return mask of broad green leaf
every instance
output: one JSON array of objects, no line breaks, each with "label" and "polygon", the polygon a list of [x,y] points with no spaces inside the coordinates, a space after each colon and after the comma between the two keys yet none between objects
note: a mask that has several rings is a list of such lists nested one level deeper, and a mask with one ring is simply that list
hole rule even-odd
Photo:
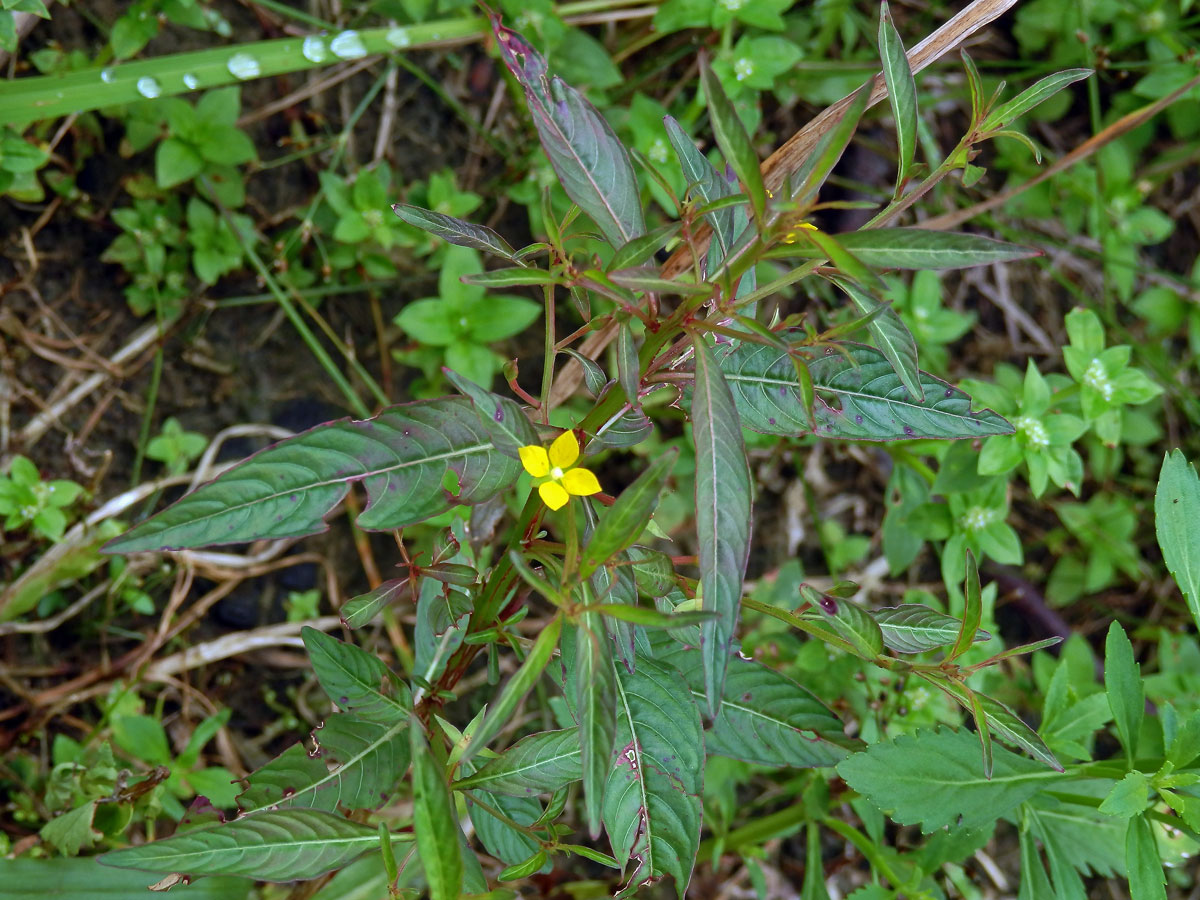
[{"label": "broad green leaf", "polygon": [[871,268],[926,269],[954,269],[1009,261],[1042,255],[1039,251],[973,234],[936,232],[913,227],[867,229],[837,235],[838,242]]},{"label": "broad green leaf", "polygon": [[[105,546],[108,553],[187,548],[313,534],[326,529],[324,519],[345,496],[353,482],[362,482],[369,501],[356,522],[361,528],[386,531],[422,521],[460,504],[479,504],[514,484],[521,471],[520,463],[495,449],[469,400],[448,398],[394,407],[369,420],[331,422],[281,442],[248,459]],[[457,493],[452,495],[446,488],[447,477],[456,480]]]},{"label": "broad green leaf", "polygon": [[1159,477],[1155,498],[1155,523],[1157,539],[1166,565],[1184,595],[1196,626],[1200,629],[1200,528],[1195,527],[1200,518],[1200,481],[1193,466],[1179,449],[1175,449],[1165,456]]},{"label": "broad green leaf", "polygon": [[[1109,877],[1125,875],[1124,844],[1127,822],[1100,813],[1093,805],[1063,802],[1044,793],[1030,798],[1023,809],[1034,814],[1042,827],[1059,838],[1059,852],[1073,869],[1086,875]],[[1015,813],[1010,819],[1018,818],[1021,813]]]},{"label": "broad green leaf", "polygon": [[453,799],[442,770],[432,756],[420,722],[415,717],[410,728],[412,762],[413,824],[417,849],[428,883],[431,900],[458,900],[462,888],[464,873],[457,816]]},{"label": "broad green leaf", "polygon": [[631,887],[667,873],[674,877],[679,900],[683,900],[698,849],[702,814],[701,797],[704,751],[702,723],[699,712],[680,673],[651,659],[639,657],[636,672],[616,671],[618,728],[615,761],[610,770],[604,798],[604,821],[617,861],[636,860],[628,881]]},{"label": "broad green leaf", "polygon": [[[897,607],[886,607],[870,611],[882,630],[885,646],[897,652],[909,654],[919,653],[953,644],[962,628],[960,620],[919,604],[904,604]],[[987,631],[977,631],[975,641],[984,641],[991,638]]]},{"label": "broad green leaf", "polygon": [[1141,814],[1146,808],[1149,797],[1150,786],[1148,777],[1141,771],[1133,770],[1115,784],[1099,807],[1099,812],[1112,816],[1127,819]]},{"label": "broad green leaf", "polygon": [[603,623],[596,613],[584,613],[575,631],[575,704],[580,736],[580,757],[584,803],[584,818],[593,839],[598,838],[601,830],[605,784],[612,765],[613,750],[617,727],[615,674],[613,668],[612,649]]},{"label": "broad green leaf", "polygon": [[960,630],[954,645],[947,657],[948,660],[952,660],[966,652],[973,645],[982,617],[982,597],[977,564],[973,552],[966,550],[966,573],[964,589],[965,600],[963,617]]},{"label": "broad green leaf", "polygon": [[669,478],[678,456],[678,448],[673,448],[655,457],[643,471],[618,497],[615,503],[604,512],[583,551],[580,566],[580,578],[587,578],[617,554],[625,550],[641,536],[658,503],[659,497]]},{"label": "broad green leaf", "polygon": [[759,160],[744,124],[726,95],[718,77],[706,63],[702,62],[700,69],[700,76],[706,99],[711,126],[719,147],[745,189],[756,219],[761,223],[764,217],[766,201],[766,190],[762,177]]},{"label": "broad green leaf", "polygon": [[1070,85],[1093,75],[1093,69],[1078,68],[1061,71],[1043,78],[1011,100],[994,109],[979,127],[979,131],[986,132],[1005,128],[1020,117]]},{"label": "broad green leaf", "polygon": [[357,717],[386,725],[406,720],[411,709],[411,699],[408,688],[378,657],[356,646],[306,626],[301,634],[315,673],[327,695],[343,712],[353,712]]},{"label": "broad green leaf", "polygon": [[883,654],[884,640],[881,627],[865,609],[848,599],[817,591],[806,584],[801,584],[801,596],[816,606],[832,626],[834,631],[848,643],[855,653],[868,661]]},{"label": "broad green leaf", "polygon": [[409,766],[409,739],[403,732],[407,726],[407,718],[388,725],[375,721],[368,721],[349,714],[329,716],[322,726],[313,732],[323,763],[333,766],[338,778],[338,805],[347,809],[375,809],[387,800]]},{"label": "broad green leaf", "polygon": [[643,595],[653,598],[662,597],[675,588],[675,570],[670,557],[665,553],[635,544],[627,552],[633,562],[631,566],[637,590]]},{"label": "broad green leaf", "polygon": [[288,882],[312,878],[341,867],[379,846],[379,834],[375,827],[358,824],[339,815],[318,810],[294,808],[260,813],[229,822],[179,833],[169,838],[140,846],[114,851],[99,857],[104,865],[166,873],[179,872],[191,875],[238,875],[269,882]]},{"label": "broad green leaf", "polygon": [[[129,900],[134,897],[146,897],[148,887],[160,879],[160,874],[134,871],[120,871],[102,865],[98,858],[70,858],[54,857],[37,859],[23,858],[5,858],[0,865],[0,870],[5,882],[5,900]],[[189,900],[246,900],[254,884],[246,878],[215,877],[196,880],[185,888]]]},{"label": "broad green leaf", "polygon": [[443,373],[453,386],[471,400],[483,428],[490,438],[495,448],[518,460],[519,449],[524,446],[541,443],[537,433],[518,404],[511,400],[486,390],[468,379],[451,370],[443,368]]},{"label": "broad green leaf", "polygon": [[[93,827],[97,801],[92,799],[75,808],[57,815],[49,820],[40,830],[39,835],[48,844],[64,856],[77,856],[83,848],[92,848],[97,840],[101,840],[105,836],[102,832]],[[0,863],[0,875],[4,866]]]},{"label": "broad green leaf", "polygon": [[691,407],[695,453],[695,496],[700,578],[703,595],[703,609],[717,613],[716,617],[701,625],[707,707],[711,717],[719,711],[726,669],[740,609],[742,583],[749,555],[752,489],[739,417],[729,387],[703,335],[694,338],[695,384]]},{"label": "broad green leaf", "polygon": [[549,77],[545,61],[520,35],[498,24],[497,19],[494,30],[501,53],[508,68],[524,90],[529,109],[543,147],[567,195],[596,223],[612,247],[620,247],[646,232],[637,182],[628,153],[600,113],[577,91],[556,77]]},{"label": "broad green leaf", "polygon": [[1141,678],[1140,667],[1135,660],[1131,643],[1120,624],[1114,621],[1108,630],[1105,647],[1104,678],[1105,688],[1120,740],[1123,747],[1128,765],[1132,767],[1137,751],[1137,744],[1145,709],[1144,685]]},{"label": "broad green leaf", "polygon": [[865,315],[876,313],[867,326],[877,348],[882,352],[909,393],[922,402],[925,398],[924,390],[921,383],[916,342],[904,322],[891,306],[882,304],[853,283],[845,279],[835,279],[835,283],[850,297],[861,314]]},{"label": "broad green leaf", "polygon": [[[846,757],[848,741],[844,736],[844,725],[829,709],[807,690],[786,676],[760,663],[735,655],[730,659],[721,711],[706,732],[705,745],[707,752],[768,766],[802,768],[834,765]],[[655,659],[679,670],[686,680],[697,705],[704,702],[704,675],[701,654],[697,649],[684,647],[676,642],[655,637]]]},{"label": "broad green leaf", "polygon": [[899,160],[895,196],[899,195],[911,169],[915,156],[918,120],[915,82],[902,41],[895,26],[886,0],[881,7],[878,35],[879,47],[885,83],[888,88],[888,96],[896,126]]},{"label": "broad green leaf", "polygon": [[555,616],[546,627],[542,629],[522,664],[509,680],[490,708],[487,715],[480,724],[460,759],[465,762],[470,759],[496,735],[510,720],[518,704],[533,687],[549,662],[557,647],[562,625],[562,616]]},{"label": "broad green leaf", "polygon": [[491,228],[474,224],[452,216],[408,204],[394,204],[391,209],[403,221],[452,244],[487,252],[505,259],[516,262],[515,251],[500,235]]},{"label": "broad green leaf", "polygon": [[244,815],[283,806],[321,809],[327,811],[337,810],[340,791],[336,774],[330,774],[324,762],[309,755],[303,744],[296,743],[245,778],[246,789],[237,797],[238,808]]},{"label": "broad green leaf", "polygon": [[[542,813],[541,803],[531,797],[495,796],[482,791],[473,791],[467,798],[467,808],[476,833],[487,852],[508,865],[515,865],[528,859],[539,851],[539,843],[529,835],[516,829],[478,805],[481,802],[497,810],[520,825],[531,825]],[[531,873],[541,868],[540,863],[532,868]]]},{"label": "broad green leaf", "polygon": [[537,733],[525,737],[472,774],[456,781],[453,786],[457,790],[480,788],[489,792],[517,796],[524,796],[535,793],[549,793],[581,778],[580,729],[570,728],[561,730]]},{"label": "broad green leaf", "polygon": [[1142,815],[1129,820],[1125,854],[1131,900],[1166,900],[1165,878],[1161,861],[1162,856],[1157,844],[1152,825],[1146,816]]},{"label": "broad green leaf", "polygon": [[836,770],[853,788],[889,814],[898,824],[920,824],[924,834],[955,823],[970,828],[987,825],[1059,778],[1058,773],[1048,772],[1035,762],[1000,748],[995,748],[992,779],[985,778],[981,768],[978,741],[967,731],[922,731],[877,743],[839,763]]}]

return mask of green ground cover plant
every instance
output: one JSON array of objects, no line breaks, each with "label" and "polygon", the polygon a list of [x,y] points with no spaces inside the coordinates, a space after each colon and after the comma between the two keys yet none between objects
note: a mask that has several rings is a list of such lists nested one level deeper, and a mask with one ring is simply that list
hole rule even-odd
[{"label": "green ground cover plant", "polygon": [[[373,4],[389,25],[298,35],[321,20],[261,2],[297,35],[222,49],[133,60],[166,26],[230,36],[227,17],[201,3],[147,1],[116,19],[97,67],[62,50],[0,96],[2,186],[16,201],[90,208],[78,176],[112,115],[124,152],[149,160],[122,183],[105,251],[152,358],[127,489],[105,499],[12,453],[0,478],[7,580],[0,595],[0,634],[39,642],[102,595],[108,608],[92,627],[124,649],[72,680],[16,690],[13,717],[87,703],[76,737],[31,718],[3,760],[5,870],[32,896],[87,873],[114,896],[154,887],[217,897],[511,897],[560,884],[568,896],[716,896],[723,878],[760,898],[1089,897],[1104,885],[1138,900],[1187,895],[1200,836],[1200,531],[1200,488],[1184,423],[1197,422],[1191,277],[1156,268],[1149,254],[1180,226],[1150,202],[1156,179],[1185,178],[1186,146],[1157,147],[1149,122],[1195,90],[1195,73],[1099,98],[1098,72],[1136,43],[1150,61],[1181,58],[1191,21],[1149,6],[1135,20],[1106,7],[1083,13],[1079,57],[1050,5],[1026,4],[1013,30],[1024,52],[1046,52],[1053,67],[1007,88],[957,44],[990,20],[978,3],[909,52],[888,5],[666,2],[625,49],[576,26],[593,13],[613,27],[623,4],[506,5],[484,17],[456,4]],[[217,299],[204,315],[269,303],[349,412],[218,465],[221,442],[159,413],[171,378],[162,338],[196,314],[198,293],[249,270],[265,293]],[[360,163],[349,138],[414,44],[487,39],[524,128],[505,189],[481,194],[439,164],[407,183],[382,154]],[[312,188],[281,216],[265,214],[252,181],[278,162],[249,136],[242,86],[262,77],[366,60],[382,52],[392,61],[352,105],[341,135],[292,130],[280,146],[319,163]],[[223,589],[184,609],[195,573],[269,565],[272,552],[345,525],[368,587],[342,603],[319,587],[283,585],[282,621],[191,646],[184,636]],[[224,763],[243,708],[211,704],[181,730],[159,685],[257,646],[302,649],[321,698],[295,684],[257,696],[269,722],[238,772]],[[990,280],[1010,343],[985,373],[958,346],[987,313],[949,302],[945,290],[1018,263],[1065,283],[1059,321],[1035,320]],[[962,121],[934,130],[921,71],[929,43],[955,53]],[[810,99],[834,104],[772,158],[760,160],[763,121],[817,80]],[[686,73],[673,97],[621,78],[628,55],[660,41]],[[332,323],[339,297],[362,295],[381,344],[369,363]],[[1075,101],[1088,107],[1095,134],[1052,163],[1039,135]],[[882,473],[871,501],[830,484],[850,462]],[[70,112],[83,135],[70,159],[49,147],[53,117]],[[883,148],[887,174],[864,181],[847,162],[864,147]],[[837,44],[852,64],[823,80],[816,65]],[[1073,244],[1093,271],[1056,269],[1052,256]],[[1105,608],[1105,598],[1154,594],[1155,607]],[[1040,600],[1016,626],[1004,608],[1032,591]],[[877,508],[872,516],[838,513],[832,494]],[[423,276],[393,315],[380,297]],[[453,109],[451,92],[423,73],[414,79]],[[784,490],[796,499],[773,519],[765,511]],[[393,364],[404,373],[404,403],[393,402]],[[977,214],[999,237],[960,225]]]}]

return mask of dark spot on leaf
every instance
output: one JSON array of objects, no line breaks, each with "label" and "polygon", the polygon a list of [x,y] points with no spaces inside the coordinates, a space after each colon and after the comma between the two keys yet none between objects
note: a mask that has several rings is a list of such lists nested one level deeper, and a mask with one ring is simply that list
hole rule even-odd
[{"label": "dark spot on leaf", "polygon": [[837,602],[831,597],[825,596],[818,602],[821,608],[827,615],[837,615],[839,610]]},{"label": "dark spot on leaf", "polygon": [[289,501],[294,503],[299,501],[299,496],[296,494],[292,494],[288,497]]},{"label": "dark spot on leaf", "polygon": [[910,426],[905,425],[903,430],[904,430],[905,435],[910,436],[914,435],[914,429]]},{"label": "dark spot on leaf", "polygon": [[769,417],[768,421],[771,426],[772,424],[772,426],[776,425],[776,419],[773,417]]},{"label": "dark spot on leaf", "polygon": [[349,699],[348,696],[341,696],[339,700],[339,705],[343,705],[347,704]]},{"label": "dark spot on leaf", "polygon": [[952,388],[947,388],[945,391],[945,396],[948,397],[952,397],[954,392]]},{"label": "dark spot on leaf", "polygon": [[749,702],[752,698],[751,692],[745,692],[740,699],[745,702]]},{"label": "dark spot on leaf", "polygon": [[855,415],[855,419],[856,424],[862,424],[864,420],[863,416],[860,414]]},{"label": "dark spot on leaf", "polygon": [[497,422],[504,422],[504,411],[498,407],[494,415],[494,420]]},{"label": "dark spot on leaf", "polygon": [[780,396],[786,396],[787,394],[787,388],[786,386],[782,386],[779,388],[779,392]]}]

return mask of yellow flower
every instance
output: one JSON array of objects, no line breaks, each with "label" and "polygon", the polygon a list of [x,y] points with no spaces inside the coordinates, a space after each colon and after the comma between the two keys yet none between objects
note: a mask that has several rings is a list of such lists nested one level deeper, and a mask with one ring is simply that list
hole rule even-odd
[{"label": "yellow flower", "polygon": [[801,230],[805,230],[818,231],[816,226],[807,222],[801,222],[796,225],[786,233],[782,239],[785,244],[792,244],[796,243],[800,236]]},{"label": "yellow flower", "polygon": [[540,497],[551,510],[558,510],[566,504],[570,496],[588,496],[600,492],[601,488],[595,475],[587,469],[573,466],[580,454],[580,447],[573,431],[568,430],[554,440],[549,450],[539,445],[528,445],[520,448],[519,453],[524,469],[535,478]]}]

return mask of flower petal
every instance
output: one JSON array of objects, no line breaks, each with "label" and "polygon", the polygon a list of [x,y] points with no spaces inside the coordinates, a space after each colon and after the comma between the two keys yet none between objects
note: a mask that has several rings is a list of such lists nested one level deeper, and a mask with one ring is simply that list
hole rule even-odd
[{"label": "flower petal", "polygon": [[544,477],[549,474],[550,468],[549,458],[546,449],[539,445],[527,445],[519,448],[519,453],[522,464],[526,472],[536,478]]},{"label": "flower petal", "polygon": [[539,494],[543,502],[552,510],[558,510],[568,502],[569,496],[567,492],[561,485],[554,481],[550,481],[543,484],[538,487]]},{"label": "flower petal", "polygon": [[568,430],[555,439],[549,450],[549,459],[553,467],[565,469],[573,464],[579,457],[579,446],[578,441],[573,431]]},{"label": "flower petal", "polygon": [[562,485],[569,494],[577,496],[587,496],[601,492],[601,487],[595,475],[589,469],[576,467],[563,474]]}]

